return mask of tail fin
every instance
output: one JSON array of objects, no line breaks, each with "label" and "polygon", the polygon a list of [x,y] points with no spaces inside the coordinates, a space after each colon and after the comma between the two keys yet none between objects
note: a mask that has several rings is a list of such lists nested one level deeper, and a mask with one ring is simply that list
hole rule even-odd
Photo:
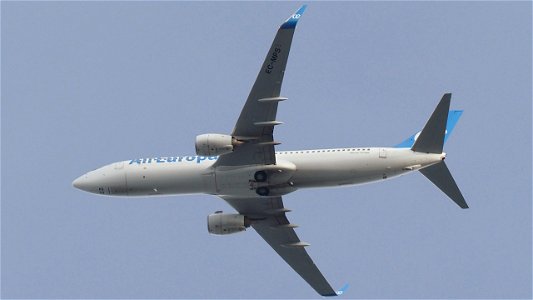
[{"label": "tail fin", "polygon": [[430,118],[427,122],[411,149],[416,152],[435,153],[439,154],[443,152],[444,138],[449,108],[452,94],[448,93],[443,95],[443,96]]},{"label": "tail fin", "polygon": [[419,171],[433,183],[443,192],[455,202],[459,206],[464,209],[469,208],[463,196],[445,163],[443,161],[420,170]]}]

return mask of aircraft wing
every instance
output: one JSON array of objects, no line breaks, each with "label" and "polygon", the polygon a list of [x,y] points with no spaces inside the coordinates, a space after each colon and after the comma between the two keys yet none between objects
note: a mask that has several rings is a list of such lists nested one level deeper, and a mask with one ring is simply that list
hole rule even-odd
[{"label": "aircraft wing", "polygon": [[304,247],[310,245],[299,240],[294,228],[295,226],[289,222],[285,214],[287,210],[284,208],[281,196],[271,197],[241,198],[223,196],[222,198],[225,200],[241,214],[245,215],[252,220],[251,225],[268,244],[317,292],[323,296],[336,296],[337,294],[329,284],[308,254]]},{"label": "aircraft wing", "polygon": [[273,139],[274,126],[281,124],[276,118],[278,103],[288,98],[280,97],[280,92],[293,36],[297,22],[307,6],[304,5],[281,25],[268,52],[232,133],[235,138],[246,143],[236,148],[234,152],[221,155],[215,165],[220,166],[235,166],[255,164],[276,164],[274,145],[278,144]]},{"label": "aircraft wing", "polygon": [[[243,142],[233,152],[221,155],[215,164],[214,167],[227,166],[262,165],[276,164],[274,145],[279,144],[273,140],[274,126],[282,123],[276,120],[278,103],[287,99],[280,96],[281,87],[296,24],[306,8],[305,4],[281,25],[269,50],[232,133],[233,137]],[[281,197],[258,197],[245,198],[221,196],[226,201],[240,213],[252,220],[251,225],[272,248],[309,284],[320,294],[324,296],[333,296],[337,295],[316,266],[303,247],[310,245],[299,240],[294,230],[294,226],[288,221]]]}]

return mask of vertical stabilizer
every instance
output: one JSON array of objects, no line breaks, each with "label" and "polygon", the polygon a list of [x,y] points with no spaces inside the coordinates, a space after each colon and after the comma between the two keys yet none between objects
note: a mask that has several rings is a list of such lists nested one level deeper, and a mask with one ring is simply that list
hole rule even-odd
[{"label": "vertical stabilizer", "polygon": [[443,148],[447,121],[451,98],[451,93],[445,93],[441,100],[415,142],[411,149],[416,152],[433,153],[437,153],[439,154],[443,152]]},{"label": "vertical stabilizer", "polygon": [[420,170],[419,171],[433,183],[443,192],[449,197],[458,205],[463,209],[468,208],[468,206],[463,196],[445,163],[443,161]]}]

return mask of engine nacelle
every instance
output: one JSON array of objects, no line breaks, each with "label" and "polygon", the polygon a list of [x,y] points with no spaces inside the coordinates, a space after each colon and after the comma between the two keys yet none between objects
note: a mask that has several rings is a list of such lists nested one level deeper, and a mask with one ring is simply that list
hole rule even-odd
[{"label": "engine nacelle", "polygon": [[232,137],[233,136],[218,134],[203,134],[197,136],[195,144],[196,150],[196,155],[207,156],[212,156],[219,155],[232,152],[239,141]]},{"label": "engine nacelle", "polygon": [[222,235],[235,233],[243,231],[250,226],[248,219],[244,215],[236,214],[225,214],[220,211],[218,211],[213,214],[209,215],[207,220],[209,233],[213,234]]}]

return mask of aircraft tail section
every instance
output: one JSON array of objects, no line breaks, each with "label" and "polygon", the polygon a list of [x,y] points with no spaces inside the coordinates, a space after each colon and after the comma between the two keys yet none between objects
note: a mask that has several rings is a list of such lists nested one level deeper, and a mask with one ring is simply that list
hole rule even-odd
[{"label": "aircraft tail section", "polygon": [[444,161],[438,163],[425,168],[420,170],[418,170],[459,206],[464,209],[469,208],[463,196],[451,174]]},{"label": "aircraft tail section", "polygon": [[[412,141],[408,139],[396,147],[406,148],[410,146],[412,151],[423,153],[434,153],[439,154],[443,153],[443,147],[445,142],[461,115],[463,111],[449,111],[451,99],[451,93],[445,93],[424,127],[420,133],[411,137]],[[458,205],[462,208],[469,208],[463,196],[444,161],[444,160],[419,170],[423,175],[427,178]]]},{"label": "aircraft tail section", "polygon": [[451,134],[455,126],[464,111],[460,110],[455,110],[449,111],[449,109],[451,98],[451,93],[446,93],[444,95],[424,127],[423,130],[411,136],[399,144],[394,147],[399,148],[410,148],[414,151],[418,152],[433,153],[442,153],[443,146]]}]

